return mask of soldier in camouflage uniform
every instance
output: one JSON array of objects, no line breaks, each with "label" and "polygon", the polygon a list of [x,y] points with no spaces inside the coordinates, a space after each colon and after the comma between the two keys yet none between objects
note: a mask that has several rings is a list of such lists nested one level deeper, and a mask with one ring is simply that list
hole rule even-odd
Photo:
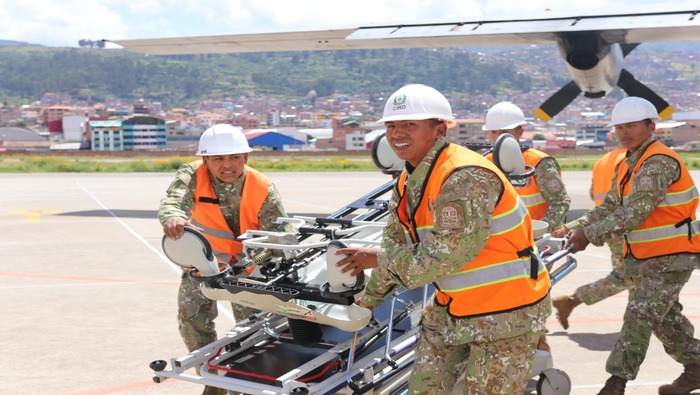
[{"label": "soldier in camouflage uniform", "polygon": [[[523,152],[524,164],[535,169],[533,176],[528,179],[526,185],[515,189],[527,207],[532,219],[541,220],[547,223],[549,232],[562,228],[569,210],[571,200],[567,193],[561,175],[561,169],[556,159],[541,151],[529,147]],[[498,137],[505,133],[511,134],[519,141],[524,131],[523,126],[527,124],[522,110],[514,104],[509,102],[501,102],[488,109],[482,130],[486,131],[488,137],[492,144],[495,144]],[[537,349],[552,352],[546,338],[546,329],[539,339]],[[487,158],[493,162],[493,154],[488,154]]]},{"label": "soldier in camouflage uniform", "polygon": [[607,361],[606,371],[612,375],[598,395],[624,394],[626,382],[635,378],[645,357],[652,333],[660,340],[667,354],[684,366],[684,372],[672,384],[659,387],[659,394],[686,394],[700,387],[700,340],[694,338],[694,327],[682,313],[679,294],[698,264],[698,253],[700,249],[699,225],[694,216],[698,203],[698,192],[690,175],[681,158],[673,151],[654,139],[656,108],[649,102],[639,97],[627,97],[613,108],[611,125],[621,146],[628,150],[627,158],[620,165],[613,181],[614,186],[601,204],[576,221],[567,244],[575,252],[585,249],[588,244],[601,245],[615,236],[624,237],[624,271],[630,282],[630,295],[619,337]]},{"label": "soldier in camouflage uniform", "polygon": [[[381,248],[345,248],[337,252],[347,256],[337,263],[355,275],[368,268],[374,268],[364,294],[358,304],[370,308],[382,304],[385,297],[399,287],[411,289],[434,283],[439,289],[424,309],[421,322],[421,334],[409,383],[409,394],[443,394],[451,391],[459,377],[463,375],[468,393],[499,394],[523,394],[535,356],[535,348],[546,318],[551,312],[549,297],[549,277],[543,265],[535,263],[534,274],[532,256],[526,256],[511,268],[518,271],[502,281],[492,281],[494,267],[499,267],[501,277],[514,260],[504,263],[497,251],[519,260],[515,246],[525,244],[529,250],[534,247],[529,214],[512,186],[496,167],[480,155],[442,140],[448,127],[455,125],[449,103],[439,92],[423,85],[407,85],[390,96],[381,120],[387,128],[387,141],[399,157],[406,161],[406,170],[399,179],[389,204],[390,215],[384,233]],[[521,217],[505,237],[514,244],[508,248],[494,231],[504,224],[496,215],[512,204]],[[449,289],[450,281],[460,280],[456,292]],[[501,297],[494,297],[493,285],[499,288]],[[465,291],[467,283],[472,289]]]},{"label": "soldier in camouflage uniform", "polygon": [[[246,165],[250,148],[241,131],[229,125],[215,125],[204,133],[200,139],[198,155],[202,156],[202,160],[181,165],[174,180],[167,190],[167,196],[160,202],[159,219],[167,236],[175,240],[182,236],[186,225],[199,228],[212,243],[218,262],[232,263],[237,260],[227,242],[246,232],[242,224],[243,210],[258,210],[247,216],[257,217],[258,229],[277,231],[293,231],[290,225],[280,225],[275,223],[278,217],[286,216],[277,188],[270,181],[265,190],[256,191],[263,199],[259,209],[252,207],[241,207],[243,186],[250,189],[263,187],[251,180],[264,177]],[[193,351],[215,341],[217,337],[214,321],[218,314],[216,302],[205,297],[187,272],[183,272],[178,295],[178,319],[180,333],[189,351]],[[221,223],[221,230],[202,225],[191,216],[196,209],[210,209]],[[255,311],[245,307],[232,304],[235,321],[244,319]],[[216,199],[194,198],[203,192],[197,190],[198,185],[215,195]],[[205,395],[226,394],[225,390],[208,386],[203,390]],[[216,236],[224,232],[230,240],[220,239]],[[217,240],[226,247],[217,249]],[[210,181],[197,180],[201,176]]]},{"label": "soldier in camouflage uniform", "polygon": [[[629,288],[629,282],[624,272],[623,248],[622,244],[623,238],[617,236],[607,242],[611,255],[612,270],[606,277],[577,288],[573,295],[569,295],[553,298],[552,303],[556,311],[556,316],[563,328],[568,329],[569,325],[568,318],[574,308],[582,303],[589,305],[594,304]],[[609,191],[618,165],[625,157],[627,150],[620,148],[609,152],[598,160],[593,166],[592,184],[590,190],[590,195],[596,206],[601,204]],[[566,232],[565,228],[561,228],[551,233],[555,237],[563,237]]]},{"label": "soldier in camouflage uniform", "polygon": [[[550,232],[563,226],[570,206],[571,200],[566,191],[561,174],[561,169],[556,159],[541,151],[529,147],[523,153],[525,164],[535,169],[533,176],[528,181],[528,185],[516,189],[528,208],[532,219],[541,220],[547,223]],[[514,136],[519,141],[524,131],[523,127],[526,123],[522,110],[517,106],[509,102],[502,102],[493,106],[487,113],[485,123],[482,128],[493,145],[501,134],[508,133]],[[492,153],[486,157],[493,161]]]}]

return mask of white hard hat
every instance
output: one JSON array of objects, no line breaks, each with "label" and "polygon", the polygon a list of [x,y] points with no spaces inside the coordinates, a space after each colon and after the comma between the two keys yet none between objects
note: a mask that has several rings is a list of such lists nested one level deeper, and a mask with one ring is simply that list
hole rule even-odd
[{"label": "white hard hat", "polygon": [[647,100],[639,97],[630,96],[619,101],[612,110],[611,121],[607,126],[610,127],[625,123],[641,121],[647,119],[656,120],[660,118],[654,105]]},{"label": "white hard hat", "polygon": [[485,118],[485,123],[482,127],[482,130],[486,131],[495,130],[509,130],[514,129],[518,126],[526,124],[524,113],[519,107],[512,103],[508,102],[500,102],[489,109]]},{"label": "white hard hat", "polygon": [[422,84],[410,84],[399,89],[390,96],[386,103],[382,118],[376,123],[384,123],[390,121],[438,119],[445,122],[449,128],[456,125],[449,102],[440,92],[433,88]]},{"label": "white hard hat", "polygon": [[202,134],[199,140],[198,150],[196,155],[201,156],[225,155],[247,153],[252,151],[245,136],[244,136],[241,128],[226,124],[219,124],[211,127]]}]

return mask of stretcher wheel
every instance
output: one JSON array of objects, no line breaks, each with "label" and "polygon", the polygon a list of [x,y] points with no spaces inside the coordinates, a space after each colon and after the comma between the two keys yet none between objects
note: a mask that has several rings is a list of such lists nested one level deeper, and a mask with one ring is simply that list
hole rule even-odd
[{"label": "stretcher wheel", "polygon": [[164,370],[168,363],[164,360],[153,360],[149,365],[150,368],[154,371],[158,372]]},{"label": "stretcher wheel", "polygon": [[[537,395],[569,395],[571,391],[572,385],[570,377],[563,371],[556,369],[550,369],[547,373],[547,375],[541,374],[536,387]],[[557,383],[558,387],[554,388],[553,382]],[[551,381],[546,375],[553,376]]]}]

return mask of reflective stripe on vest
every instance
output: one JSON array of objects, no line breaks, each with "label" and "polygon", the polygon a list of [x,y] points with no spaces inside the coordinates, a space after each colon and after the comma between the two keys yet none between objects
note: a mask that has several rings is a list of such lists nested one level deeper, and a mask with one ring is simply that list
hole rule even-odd
[{"label": "reflective stripe on vest", "polygon": [[[236,261],[236,255],[242,252],[242,243],[235,239],[235,235],[228,225],[221,211],[219,201],[212,187],[209,169],[199,161],[196,165],[196,183],[191,221],[194,225],[203,229],[207,238],[211,243],[214,254],[219,262],[229,263]],[[267,196],[270,182],[268,178],[252,168],[245,166],[245,177],[241,193],[241,200],[239,210],[239,226],[241,234],[250,229],[256,230],[260,229],[260,224],[257,216]]]},{"label": "reflective stripe on vest", "polygon": [[[679,237],[692,237],[698,235],[700,228],[700,224],[696,221],[686,222],[682,221],[677,224],[672,224],[645,229],[634,230],[626,235],[628,243],[633,244],[655,241],[667,240]],[[690,204],[694,201],[698,200],[698,190],[693,186],[688,190],[672,193],[668,193],[657,208],[664,207],[671,207]]]},{"label": "reflective stripe on vest", "polygon": [[[517,206],[510,211],[493,216],[492,224],[490,231],[490,235],[500,235],[512,230],[519,226],[521,226],[528,211],[524,204],[519,199]],[[423,227],[416,228],[416,232],[420,241],[424,239],[427,234],[434,229],[433,225],[421,226]],[[408,241],[411,242],[410,235]],[[409,235],[411,233],[405,232]]]},{"label": "reflective stripe on vest", "polygon": [[[456,292],[497,283],[504,282],[516,279],[529,279],[531,276],[531,261],[530,257],[525,257],[516,260],[486,267],[463,271],[458,274],[441,279],[436,282],[442,292]],[[537,270],[538,274],[546,269],[540,261]]]},{"label": "reflective stripe on vest", "polygon": [[216,239],[233,240],[235,239],[234,233],[230,231],[220,230],[216,229],[205,225],[193,217],[191,221],[194,226],[201,228],[204,232],[207,238],[212,244],[212,248],[214,255],[217,259],[217,261],[226,263],[231,262],[232,255],[228,252],[213,248],[212,240]]},{"label": "reflective stripe on vest", "polygon": [[[541,220],[546,214],[548,207],[548,203],[543,196],[534,176],[527,178],[526,185],[516,188],[517,193],[522,200],[531,216],[532,219]],[[536,168],[543,158],[550,157],[546,153],[533,149],[527,149],[522,153],[524,161],[527,166],[532,166],[532,168]],[[493,162],[493,154],[488,154],[486,157]]]},{"label": "reflective stripe on vest", "polygon": [[700,231],[700,223],[697,221],[692,221],[688,223],[683,222],[676,225],[672,225],[642,230],[636,230],[626,235],[628,243],[633,245],[646,242],[661,241],[676,238],[687,238],[697,236]]},{"label": "reflective stripe on vest", "polygon": [[670,185],[665,197],[646,220],[638,227],[625,235],[624,255],[631,254],[636,258],[643,259],[679,253],[700,253],[700,226],[695,218],[695,212],[698,206],[699,196],[691,176],[681,158],[676,153],[657,141],[653,141],[645,150],[631,173],[628,177],[629,168],[626,161],[622,162],[618,169],[618,191],[621,197],[621,205],[625,208],[629,203],[628,195],[633,191],[633,182],[643,162],[653,155],[664,155],[672,158],[678,163],[680,170],[680,177]]},{"label": "reflective stripe on vest", "polygon": [[397,183],[394,193],[399,202],[396,213],[403,226],[410,244],[420,242],[434,226],[434,203],[439,195],[443,183],[454,171],[467,167],[482,167],[492,171],[500,178],[504,191],[494,209],[491,231],[485,247],[472,261],[465,263],[458,273],[435,281],[437,288],[435,299],[437,304],[446,307],[450,315],[457,317],[465,317],[485,315],[516,309],[537,303],[547,295],[550,287],[550,281],[546,270],[539,260],[531,260],[530,253],[534,248],[530,215],[511,184],[493,164],[480,155],[460,146],[449,144],[440,151],[433,163],[421,194],[421,199],[415,208],[408,208],[405,189],[408,173],[404,171]]}]

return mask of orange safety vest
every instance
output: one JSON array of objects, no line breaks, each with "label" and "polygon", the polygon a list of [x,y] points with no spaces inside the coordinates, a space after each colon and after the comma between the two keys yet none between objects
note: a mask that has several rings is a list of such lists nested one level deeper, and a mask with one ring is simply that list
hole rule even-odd
[{"label": "orange safety vest", "polygon": [[699,199],[699,195],[692,178],[683,161],[679,155],[656,140],[648,146],[642,154],[631,174],[627,162],[623,160],[618,169],[618,183],[617,187],[621,197],[621,206],[626,206],[630,203],[627,198],[633,189],[633,184],[640,167],[646,159],[654,155],[664,155],[675,159],[680,168],[680,178],[670,185],[665,197],[647,219],[638,227],[625,235],[624,255],[630,254],[637,259],[645,259],[679,253],[700,253],[700,224],[695,219],[695,214]]},{"label": "orange safety vest", "polygon": [[[194,225],[203,229],[206,236],[210,242],[215,255],[219,262],[229,263],[237,261],[237,255],[243,251],[242,242],[236,240],[236,236],[227,223],[220,209],[220,202],[212,187],[209,169],[200,161],[196,165],[196,187],[194,195],[194,203],[191,213],[191,220]],[[269,179],[261,173],[245,165],[245,179],[243,185],[239,210],[239,219],[240,235],[249,230],[260,230],[258,215],[263,203],[267,197],[270,183]],[[255,268],[249,268],[251,272]]]},{"label": "orange safety vest", "polygon": [[[544,198],[534,176],[528,178],[526,185],[516,188],[518,194],[526,206],[528,211],[533,219],[540,220],[545,217],[548,207],[548,203]],[[541,151],[530,148],[522,153],[525,164],[534,168],[540,163],[543,158],[549,157],[549,155]],[[493,162],[493,154],[489,153],[486,157]]]},{"label": "orange safety vest", "polygon": [[600,205],[611,188],[613,178],[616,173],[618,164],[625,159],[627,149],[623,148],[619,148],[609,152],[594,163],[592,174],[592,196],[596,206]]},{"label": "orange safety vest", "polygon": [[405,185],[408,175],[406,171],[401,175],[394,191],[399,202],[395,213],[402,224],[409,244],[419,243],[434,227],[434,204],[440,192],[443,182],[455,171],[461,168],[473,166],[487,168],[499,176],[505,190],[494,208],[493,219],[487,244],[474,260],[467,262],[457,273],[435,281],[437,305],[446,306],[449,315],[462,318],[502,313],[538,303],[548,294],[551,284],[546,268],[534,252],[531,220],[526,208],[518,196],[514,188],[496,166],[477,153],[455,144],[447,144],[438,154],[430,169],[430,175],[424,186],[418,206],[409,211],[405,194]]}]

